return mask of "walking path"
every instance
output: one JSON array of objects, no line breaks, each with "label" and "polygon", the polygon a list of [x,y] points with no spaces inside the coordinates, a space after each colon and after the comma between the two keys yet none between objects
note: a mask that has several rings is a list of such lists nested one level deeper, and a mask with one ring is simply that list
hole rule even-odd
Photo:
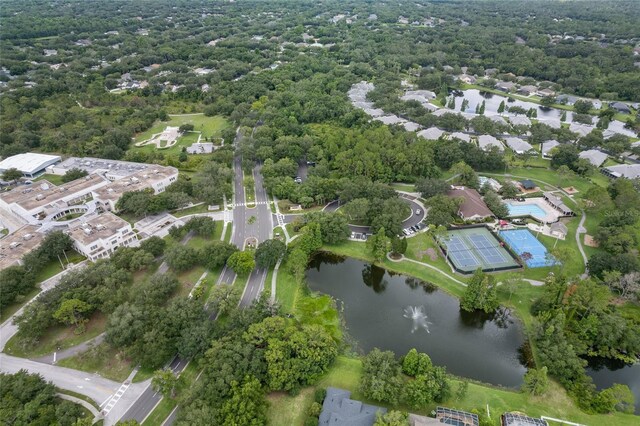
[{"label": "walking path", "polygon": [[390,254],[388,252],[387,257],[390,261],[398,263],[405,261],[411,262],[426,267],[435,271],[453,281],[467,288],[467,284],[450,275],[449,274],[434,266],[429,264],[412,259],[408,258],[403,255],[400,259],[395,259],[391,258]]},{"label": "walking path", "polygon": [[87,341],[61,351],[52,353],[32,360],[46,364],[55,365],[58,361],[75,356],[86,351],[92,347],[94,347],[100,344],[104,341],[105,337],[105,333],[101,333],[101,334]]},{"label": "walking path", "polygon": [[67,394],[60,393],[55,394],[60,398],[80,405],[89,410],[94,417],[94,423],[104,417],[101,414],[93,405],[88,402],[84,400]]},{"label": "walking path", "polygon": [[519,178],[520,179],[529,179],[541,183],[557,190],[568,196],[568,199],[573,203],[580,208],[580,211],[582,216],[578,227],[575,236],[577,245],[582,257],[585,268],[585,273],[581,276],[584,278],[588,276],[588,271],[587,267],[588,263],[588,259],[585,252],[580,239],[580,235],[586,233],[586,230],[583,226],[587,216],[585,212],[574,199],[561,188],[544,181],[538,179],[534,179],[524,176],[514,175],[510,174],[494,173],[484,173],[484,174],[496,176]]}]

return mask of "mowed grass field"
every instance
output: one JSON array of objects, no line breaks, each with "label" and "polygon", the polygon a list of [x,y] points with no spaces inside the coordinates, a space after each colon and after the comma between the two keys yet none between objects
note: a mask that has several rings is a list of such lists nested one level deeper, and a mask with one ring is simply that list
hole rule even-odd
[{"label": "mowed grass field", "polygon": [[149,129],[136,135],[135,139],[130,148],[132,150],[152,151],[159,149],[154,145],[147,145],[140,147],[136,147],[135,143],[149,139],[155,134],[160,133],[168,126],[173,126],[178,127],[184,124],[192,124],[194,127],[193,132],[189,132],[179,138],[175,145],[167,149],[161,149],[158,151],[168,154],[178,154],[181,150],[183,146],[189,146],[198,140],[199,133],[202,133],[202,139],[213,137],[221,137],[221,132],[230,125],[224,117],[220,116],[207,117],[202,113],[197,115],[170,115],[168,121],[158,121]]}]

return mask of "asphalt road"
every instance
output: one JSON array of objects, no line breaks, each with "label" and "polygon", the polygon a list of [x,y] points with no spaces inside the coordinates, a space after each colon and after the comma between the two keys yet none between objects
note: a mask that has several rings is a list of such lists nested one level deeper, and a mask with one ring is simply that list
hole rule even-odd
[{"label": "asphalt road", "polygon": [[[138,398],[125,413],[119,421],[131,420],[135,420],[142,424],[143,420],[149,415],[162,398],[162,394],[154,391],[149,380],[149,382],[144,385],[146,386]],[[189,361],[179,359],[176,357],[169,366],[175,373],[179,373],[185,369]]]},{"label": "asphalt road", "polygon": [[[426,216],[426,212],[424,206],[417,202],[417,197],[412,196],[401,192],[399,195],[401,199],[407,203],[411,209],[411,215],[402,222],[402,228],[405,229],[416,225],[424,220]],[[349,225],[350,230],[354,233],[365,234],[371,231],[369,226]],[[327,204],[323,210],[327,212],[335,212],[340,206],[338,199]],[[292,214],[284,215],[284,223],[291,223],[301,215]],[[420,210],[419,214],[415,213]]]}]

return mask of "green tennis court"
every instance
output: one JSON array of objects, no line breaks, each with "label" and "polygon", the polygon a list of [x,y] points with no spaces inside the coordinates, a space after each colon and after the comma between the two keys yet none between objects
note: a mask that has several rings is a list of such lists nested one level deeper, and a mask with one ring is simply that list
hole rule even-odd
[{"label": "green tennis court", "polygon": [[469,227],[449,230],[446,236],[441,241],[445,249],[446,255],[451,263],[457,271],[466,274],[471,273],[480,268],[484,271],[493,271],[520,268],[520,266],[516,260],[502,245],[501,241],[496,238],[486,227]]}]

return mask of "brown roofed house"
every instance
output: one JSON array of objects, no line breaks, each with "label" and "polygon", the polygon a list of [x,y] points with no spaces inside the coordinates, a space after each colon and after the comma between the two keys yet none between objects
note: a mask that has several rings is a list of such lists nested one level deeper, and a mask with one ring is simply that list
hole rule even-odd
[{"label": "brown roofed house", "polygon": [[452,187],[452,189],[447,192],[447,196],[457,198],[463,198],[463,202],[460,206],[458,213],[462,219],[470,221],[480,221],[489,217],[493,217],[494,215],[482,199],[479,193],[475,189],[462,187]]}]

